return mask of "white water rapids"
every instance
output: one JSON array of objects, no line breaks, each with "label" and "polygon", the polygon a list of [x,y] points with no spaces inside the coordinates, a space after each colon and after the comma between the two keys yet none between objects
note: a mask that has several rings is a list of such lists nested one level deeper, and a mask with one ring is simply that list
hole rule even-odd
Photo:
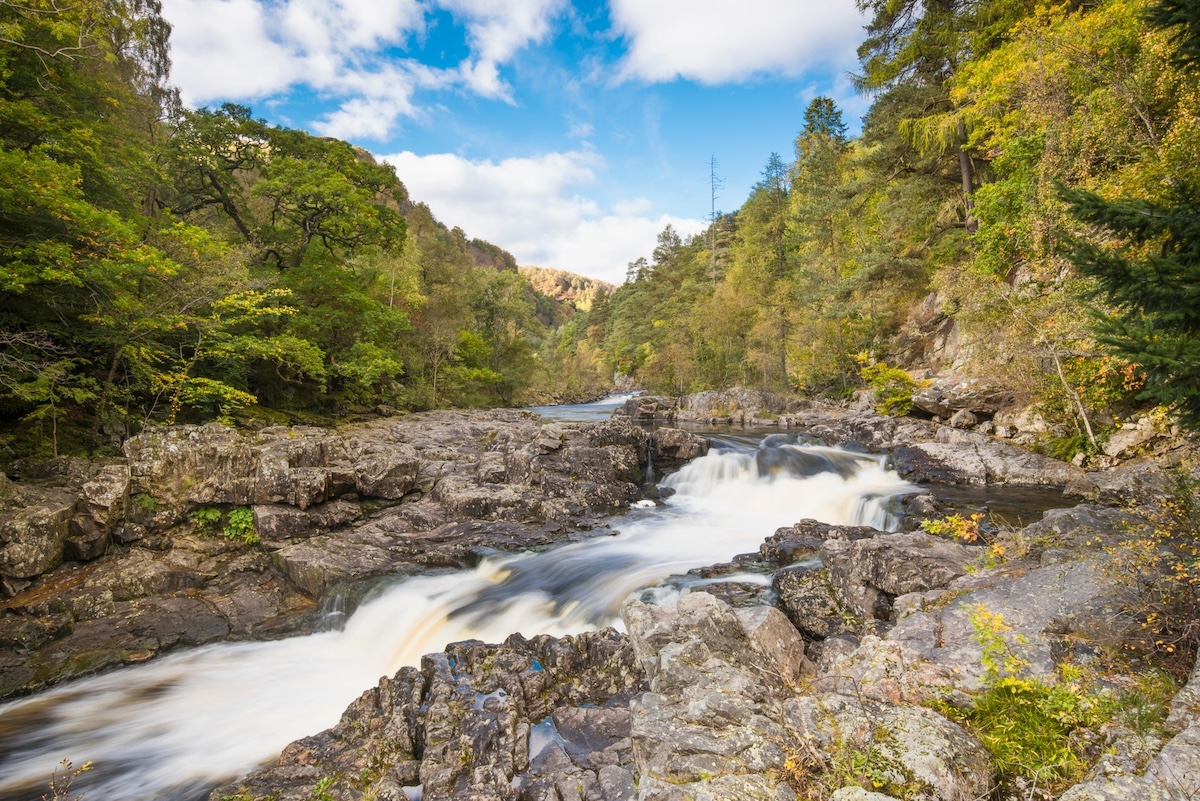
[{"label": "white water rapids", "polygon": [[0,707],[0,799],[39,798],[59,760],[92,761],[96,769],[79,777],[73,789],[99,801],[202,798],[210,788],[274,758],[289,742],[332,726],[351,700],[386,676],[451,642],[472,638],[498,643],[511,633],[563,635],[608,625],[620,626],[618,608],[630,593],[699,566],[728,561],[736,554],[755,551],[775,529],[808,517],[835,524],[888,526],[885,499],[913,490],[876,457],[788,444],[778,434],[756,449],[731,440],[667,478],[663,484],[677,491],[661,507],[635,510],[612,523],[620,533],[563,546],[551,551],[488,560],[472,571],[412,578],[393,584],[359,607],[342,630],[277,641],[212,645],[78,681]]}]

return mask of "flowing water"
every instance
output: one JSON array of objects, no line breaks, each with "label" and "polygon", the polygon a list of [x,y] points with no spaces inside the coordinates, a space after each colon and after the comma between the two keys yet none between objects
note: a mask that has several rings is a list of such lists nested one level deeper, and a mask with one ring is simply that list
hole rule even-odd
[{"label": "flowing water", "polygon": [[606,419],[611,416],[614,410],[636,396],[638,392],[627,392],[613,394],[597,401],[581,404],[530,407],[530,410],[549,420],[596,421]]},{"label": "flowing water", "polygon": [[889,527],[886,499],[915,489],[884,468],[883,458],[795,444],[777,434],[757,446],[734,437],[720,441],[710,454],[685,466],[662,483],[676,491],[661,506],[635,509],[612,523],[616,533],[534,554],[510,555],[485,561],[474,571],[411,578],[391,585],[358,607],[341,629],[279,641],[213,645],[78,681],[0,707],[0,799],[39,798],[55,765],[64,758],[96,765],[74,784],[91,799],[110,801],[192,799],[274,757],[291,741],[333,725],[349,702],[379,679],[454,641],[471,638],[497,643],[511,633],[563,635],[609,625],[620,626],[618,608],[630,593],[691,569],[754,551],[775,529],[809,517],[832,523]]}]

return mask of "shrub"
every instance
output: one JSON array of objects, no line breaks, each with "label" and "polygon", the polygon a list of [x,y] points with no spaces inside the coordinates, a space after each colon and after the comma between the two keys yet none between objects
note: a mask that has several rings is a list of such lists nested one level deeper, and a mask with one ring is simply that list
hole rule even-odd
[{"label": "shrub", "polygon": [[914,390],[921,388],[924,384],[912,378],[906,371],[871,359],[864,353],[855,357],[860,365],[860,376],[876,397],[875,411],[879,414],[893,416],[902,416],[912,410],[912,395]]},{"label": "shrub", "polygon": [[254,519],[252,510],[247,507],[238,507],[229,512],[226,519],[226,524],[223,532],[226,538],[232,541],[238,541],[248,544],[253,544],[259,542],[259,537],[254,527]]}]

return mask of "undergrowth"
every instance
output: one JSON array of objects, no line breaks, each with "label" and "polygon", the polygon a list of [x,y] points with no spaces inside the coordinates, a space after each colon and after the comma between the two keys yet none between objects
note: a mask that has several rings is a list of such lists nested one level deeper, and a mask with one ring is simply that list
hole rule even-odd
[{"label": "undergrowth", "polygon": [[1026,644],[1023,638],[1012,634],[1002,615],[977,604],[969,613],[975,642],[982,648],[983,686],[966,709],[935,701],[933,707],[974,734],[988,751],[1002,792],[1029,801],[1049,801],[1083,778],[1092,765],[1097,750],[1088,746],[1102,741],[1105,733],[1117,725],[1142,735],[1159,734],[1177,683],[1163,671],[1149,671],[1123,680],[1120,688],[1112,681],[1102,688],[1096,675],[1072,663],[1061,663],[1053,676],[1045,679],[1026,675],[1028,665],[1014,647]]}]

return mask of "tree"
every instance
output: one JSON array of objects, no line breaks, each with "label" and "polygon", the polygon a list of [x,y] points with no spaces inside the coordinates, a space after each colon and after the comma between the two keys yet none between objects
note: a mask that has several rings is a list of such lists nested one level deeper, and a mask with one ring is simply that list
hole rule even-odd
[{"label": "tree", "polygon": [[[1061,193],[1078,220],[1099,228],[1117,240],[1115,244],[1078,237],[1070,241],[1068,257],[1083,274],[1097,279],[1098,293],[1112,305],[1112,312],[1099,314],[1095,329],[1099,340],[1117,354],[1140,366],[1148,378],[1138,397],[1176,406],[1182,424],[1200,430],[1200,184],[1185,171],[1191,166],[1185,166],[1161,201],[1125,197],[1109,201],[1092,192],[1063,189]],[[1146,14],[1151,23],[1171,33],[1178,63],[1193,75],[1200,75],[1200,6],[1188,0],[1160,0]]]},{"label": "tree", "polygon": [[1098,280],[1098,293],[1113,305],[1113,312],[1100,314],[1095,329],[1099,340],[1117,354],[1140,366],[1148,378],[1138,397],[1177,407],[1181,421],[1193,428],[1200,428],[1200,192],[1194,184],[1177,186],[1165,203],[1126,198],[1110,202],[1091,192],[1063,190],[1063,195],[1080,221],[1102,228],[1121,242],[1116,248],[1084,239],[1074,239],[1068,256],[1081,272]]}]

